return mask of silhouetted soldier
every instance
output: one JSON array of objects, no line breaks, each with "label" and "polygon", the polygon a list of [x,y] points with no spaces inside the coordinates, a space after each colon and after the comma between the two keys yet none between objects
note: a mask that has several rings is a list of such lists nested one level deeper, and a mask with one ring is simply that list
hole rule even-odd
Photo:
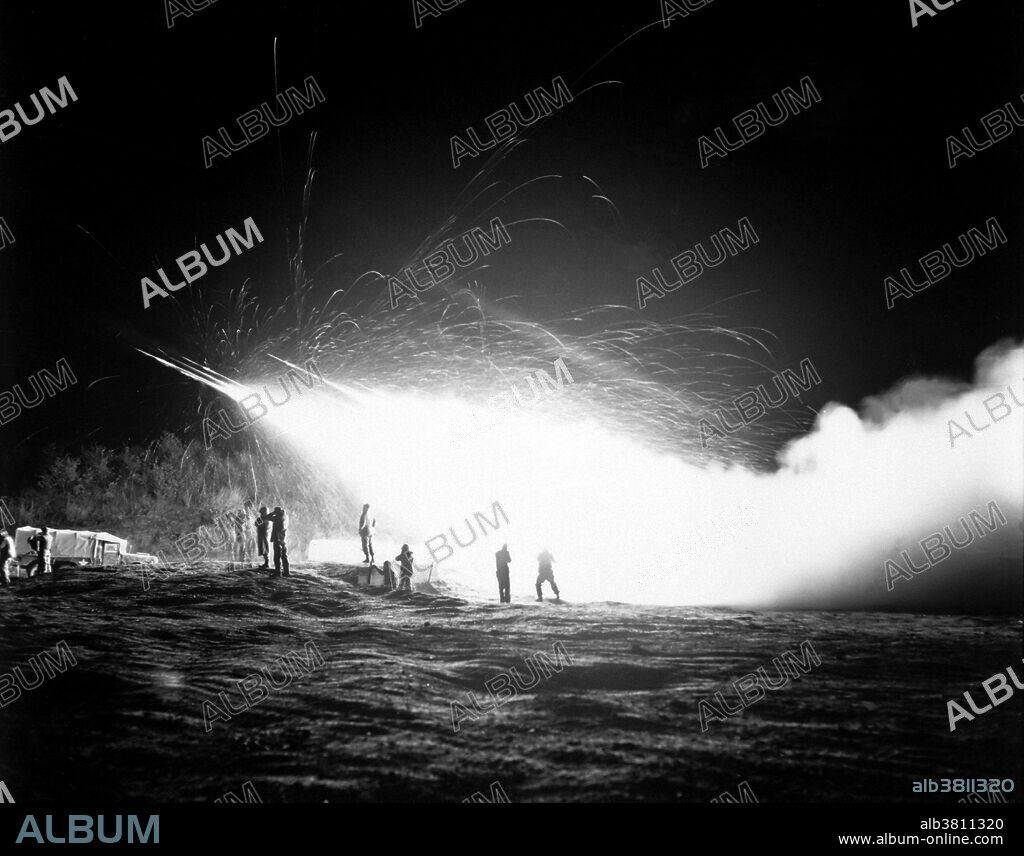
[{"label": "silhouetted soldier", "polygon": [[247,531],[246,522],[250,513],[251,503],[247,502],[241,511],[231,511],[230,516],[233,546],[232,553],[232,560],[244,565],[247,561],[248,551],[247,546]]},{"label": "silhouetted soldier", "polygon": [[511,558],[507,548],[507,544],[503,544],[501,549],[495,553],[497,570],[496,574],[498,582],[500,602],[505,603],[510,603],[510,585],[509,566]]},{"label": "silhouetted soldier", "polygon": [[263,562],[260,568],[265,570],[269,569],[269,561],[270,553],[268,535],[270,524],[267,506],[262,506],[259,510],[259,515],[255,519],[257,550],[257,555],[263,558]]},{"label": "silhouetted soldier", "polygon": [[270,520],[272,524],[271,539],[274,549],[274,563],[275,569],[271,577],[290,576],[290,571],[287,551],[286,538],[288,523],[288,516],[282,507],[277,506],[270,515]]},{"label": "silhouetted soldier", "polygon": [[9,567],[10,561],[15,558],[16,550],[14,542],[9,534],[6,530],[0,530],[0,585],[10,585]]},{"label": "silhouetted soldier", "polygon": [[373,546],[372,542],[375,525],[375,518],[370,517],[370,506],[367,502],[363,507],[362,513],[359,519],[358,529],[364,554],[364,561],[373,565],[374,557]]},{"label": "silhouetted soldier", "polygon": [[391,562],[386,560],[383,564],[382,572],[384,577],[384,585],[390,590],[395,590],[397,584]]},{"label": "silhouetted soldier", "polygon": [[550,552],[545,548],[538,556],[538,575],[536,583],[537,601],[543,601],[542,588],[542,583],[545,581],[549,582],[557,600],[560,600],[559,590],[554,580],[553,573],[552,564],[554,560]]},{"label": "silhouetted soldier", "polygon": [[224,514],[224,521],[222,525],[227,539],[227,547],[231,557],[231,565],[232,569],[237,563],[245,563],[246,547],[246,511],[229,511]]},{"label": "silhouetted soldier", "polygon": [[36,552],[36,558],[27,566],[27,573],[29,577],[34,576],[33,572],[37,567],[40,574],[51,573],[51,549],[53,538],[49,533],[49,528],[44,526],[39,533],[31,537],[28,542],[29,546]]},{"label": "silhouetted soldier", "polygon": [[403,544],[400,554],[394,558],[400,562],[400,579],[399,590],[412,592],[411,583],[413,575],[413,554],[407,544]]}]

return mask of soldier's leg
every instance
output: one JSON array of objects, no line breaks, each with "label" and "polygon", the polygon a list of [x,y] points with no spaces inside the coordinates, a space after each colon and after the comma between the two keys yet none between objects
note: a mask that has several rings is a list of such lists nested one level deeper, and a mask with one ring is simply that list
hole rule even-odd
[{"label": "soldier's leg", "polygon": [[285,541],[281,541],[281,558],[283,571],[283,575],[287,576],[290,575],[290,567],[288,558],[287,545]]}]

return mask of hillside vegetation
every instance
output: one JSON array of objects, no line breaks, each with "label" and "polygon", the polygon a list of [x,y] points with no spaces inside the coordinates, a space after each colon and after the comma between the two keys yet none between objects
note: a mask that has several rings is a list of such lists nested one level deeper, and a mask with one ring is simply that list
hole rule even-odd
[{"label": "hillside vegetation", "polygon": [[[11,527],[28,525],[106,531],[129,540],[131,550],[161,554],[172,562],[183,558],[174,540],[191,533],[199,534],[208,559],[229,558],[229,545],[216,524],[227,514],[242,510],[245,502],[286,508],[290,518],[289,549],[295,558],[304,558],[309,539],[353,532],[359,507],[347,498],[341,488],[291,456],[223,449],[204,450],[196,443],[185,444],[169,431],[147,447],[131,446],[115,449],[90,444],[77,452],[40,456],[41,468],[28,487],[16,495],[3,497],[10,516],[5,522]],[[251,538],[253,530],[249,521],[246,529]]]}]

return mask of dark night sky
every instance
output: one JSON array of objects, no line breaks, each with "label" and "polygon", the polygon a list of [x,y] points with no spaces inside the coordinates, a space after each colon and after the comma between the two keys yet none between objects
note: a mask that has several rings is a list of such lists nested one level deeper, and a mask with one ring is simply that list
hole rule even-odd
[{"label": "dark night sky", "polygon": [[[325,296],[368,269],[394,270],[442,221],[483,157],[452,168],[448,139],[533,89],[561,75],[574,93],[605,80],[536,129],[495,175],[512,186],[550,172],[564,177],[517,197],[507,213],[556,217],[574,233],[531,224],[514,233],[515,251],[485,274],[490,295],[517,294],[522,314],[540,321],[604,302],[636,307],[636,277],[746,216],[761,236],[759,245],[643,310],[647,317],[667,319],[713,308],[728,326],[770,330],[780,369],[810,356],[825,381],[805,400],[814,407],[835,399],[852,405],[913,372],[968,378],[977,352],[1001,338],[1021,334],[1019,190],[1022,129],[950,171],[944,139],[994,109],[1024,94],[1019,4],[967,0],[912,27],[906,2],[843,4],[823,2],[756,3],[719,0],[664,29],[658,3],[500,3],[470,0],[415,29],[410,2],[282,3],[222,0],[167,27],[161,0],[69,5],[67,11],[44,2],[0,10],[0,110],[67,75],[79,100],[0,145],[0,213],[17,239],[0,252],[3,304],[2,390],[65,356],[81,381],[77,388],[0,428],[0,440],[9,450],[26,436],[59,443],[92,435],[109,441],[146,438],[159,429],[147,404],[187,394],[187,383],[131,350],[136,343],[180,349],[182,315],[169,298],[143,311],[139,281],[200,242],[254,217],[267,242],[193,284],[194,299],[210,300],[250,278],[261,299],[271,304],[288,289],[285,231],[297,228],[309,133],[318,131],[308,257],[311,266],[344,252],[317,280]],[[200,139],[226,125],[236,137],[235,117],[273,97],[275,37],[281,88],[315,77],[327,101],[247,148],[204,169]],[[946,280],[887,311],[882,279],[995,215],[1011,242]],[[734,138],[731,117],[810,75],[823,102],[702,170],[696,140],[720,125]],[[584,174],[596,181],[617,207],[623,223],[591,195]],[[109,404],[102,410],[74,410],[100,392]],[[602,55],[650,22],[654,23],[590,69]]]}]

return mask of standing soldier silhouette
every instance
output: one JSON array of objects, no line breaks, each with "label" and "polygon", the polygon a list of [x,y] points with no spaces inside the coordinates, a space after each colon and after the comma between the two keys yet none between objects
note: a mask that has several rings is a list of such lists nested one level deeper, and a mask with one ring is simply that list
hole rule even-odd
[{"label": "standing soldier silhouette", "polygon": [[510,585],[509,566],[511,559],[509,552],[507,548],[507,544],[503,544],[500,550],[495,553],[497,571],[496,574],[499,587],[499,597],[501,603],[510,603]]},{"label": "standing soldier silhouette", "polygon": [[555,595],[556,601],[560,601],[559,590],[553,576],[552,564],[554,559],[546,547],[538,556],[538,575],[536,583],[537,601],[543,601],[542,588],[542,582],[548,581]]},{"label": "standing soldier silhouette", "polygon": [[53,537],[49,533],[48,527],[42,526],[40,532],[29,539],[28,543],[31,548],[36,551],[36,558],[27,566],[27,573],[29,577],[34,576],[33,572],[37,567],[39,574],[51,573],[51,549]]},{"label": "standing soldier silhouette", "polygon": [[373,543],[372,542],[376,520],[370,516],[370,506],[368,503],[363,506],[362,513],[359,519],[358,526],[358,531],[361,539],[361,543],[364,554],[364,561],[372,565],[374,561]]},{"label": "standing soldier silhouette", "polygon": [[251,512],[252,503],[247,500],[242,509],[231,512],[230,517],[232,528],[233,541],[232,560],[242,565],[247,564],[248,550],[248,535],[246,523],[248,517]]},{"label": "standing soldier silhouette", "polygon": [[9,567],[10,561],[15,558],[16,550],[14,542],[9,534],[6,530],[0,530],[0,585],[10,585]]},{"label": "standing soldier silhouette", "polygon": [[400,578],[399,591],[412,591],[411,584],[413,573],[413,554],[407,544],[403,544],[400,554],[394,558],[400,563]]},{"label": "standing soldier silhouette", "polygon": [[270,553],[268,535],[270,523],[267,506],[262,506],[259,510],[259,515],[255,519],[257,550],[257,555],[263,558],[263,562],[259,569],[268,570]]},{"label": "standing soldier silhouette", "polygon": [[290,576],[290,568],[288,558],[286,540],[288,524],[288,515],[282,507],[277,506],[269,517],[272,524],[271,539],[274,550],[274,571],[271,577]]}]

